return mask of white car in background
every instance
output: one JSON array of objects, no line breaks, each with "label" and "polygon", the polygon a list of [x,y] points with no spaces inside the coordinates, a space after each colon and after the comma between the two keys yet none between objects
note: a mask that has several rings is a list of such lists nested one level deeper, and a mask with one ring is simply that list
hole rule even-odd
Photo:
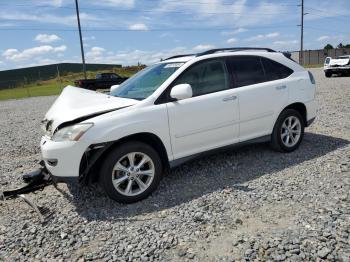
[{"label": "white car in background", "polygon": [[126,81],[119,86],[115,86],[109,95],[70,86],[66,87],[47,113],[44,120],[44,128],[46,133],[41,139],[41,152],[48,172],[58,181],[78,180],[89,181],[98,180],[109,197],[123,203],[130,203],[143,199],[156,189],[165,170],[180,164],[203,153],[231,145],[239,145],[250,142],[270,142],[273,149],[283,152],[291,152],[298,148],[303,138],[304,128],[310,125],[316,117],[315,81],[311,73],[279,52],[263,48],[228,48],[210,50],[199,54],[183,55],[172,57],[148,67]]},{"label": "white car in background", "polygon": [[328,57],[325,59],[324,66],[325,77],[330,77],[334,74],[345,75],[350,75],[350,55],[342,55],[344,56],[339,56],[335,59],[330,58],[332,57]]}]

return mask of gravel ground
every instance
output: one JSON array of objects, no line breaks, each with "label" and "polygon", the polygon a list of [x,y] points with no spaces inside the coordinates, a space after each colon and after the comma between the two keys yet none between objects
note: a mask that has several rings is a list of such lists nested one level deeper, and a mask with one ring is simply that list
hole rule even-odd
[{"label": "gravel ground", "polygon": [[[277,153],[270,150],[267,145],[253,145],[193,161],[173,170],[163,179],[158,190],[148,199],[132,205],[122,205],[109,200],[99,188],[60,184],[61,193],[51,186],[39,192],[28,195],[39,205],[50,208],[55,214],[45,226],[40,224],[35,213],[20,199],[0,201],[0,261],[84,261],[89,260],[112,261],[151,261],[155,260],[170,261],[186,260],[203,261],[262,261],[350,261],[350,102],[350,78],[340,77],[326,79],[321,69],[312,69],[318,84],[318,99],[320,106],[316,122],[307,130],[301,147],[295,152],[288,154]],[[41,157],[38,146],[41,134],[40,122],[55,97],[43,97],[0,102],[0,189],[21,185],[20,174],[34,168]]]}]

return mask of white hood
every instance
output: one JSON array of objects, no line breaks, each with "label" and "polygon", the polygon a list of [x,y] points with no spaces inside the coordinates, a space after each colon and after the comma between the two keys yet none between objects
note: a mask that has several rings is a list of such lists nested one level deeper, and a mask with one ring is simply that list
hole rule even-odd
[{"label": "white hood", "polygon": [[329,65],[339,65],[341,66],[346,65],[348,64],[350,59],[348,58],[343,58],[341,59],[331,59]]},{"label": "white hood", "polygon": [[110,96],[106,94],[100,93],[93,91],[67,85],[46,114],[45,117],[45,121],[52,121],[51,129],[54,130],[63,123],[75,120],[79,118],[97,114],[110,111],[129,106],[133,105],[139,102],[138,100],[129,99]]}]

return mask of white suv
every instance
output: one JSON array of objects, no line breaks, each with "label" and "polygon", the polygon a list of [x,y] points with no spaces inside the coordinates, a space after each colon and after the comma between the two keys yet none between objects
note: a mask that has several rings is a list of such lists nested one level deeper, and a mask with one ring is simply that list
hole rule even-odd
[{"label": "white suv", "polygon": [[55,180],[65,182],[72,179],[89,182],[98,180],[109,197],[120,202],[127,203],[138,201],[148,196],[158,185],[164,171],[200,154],[209,151],[231,145],[255,141],[264,142],[269,141],[273,148],[282,152],[290,152],[296,149],[302,141],[305,127],[309,126],[316,116],[315,83],[312,74],[283,54],[270,49],[258,48],[228,48],[210,50],[200,54],[175,56],[145,68],[119,86],[114,87],[109,95],[70,86],[66,87],[47,113],[44,120],[44,127],[46,132],[41,141],[42,156],[48,171]]}]

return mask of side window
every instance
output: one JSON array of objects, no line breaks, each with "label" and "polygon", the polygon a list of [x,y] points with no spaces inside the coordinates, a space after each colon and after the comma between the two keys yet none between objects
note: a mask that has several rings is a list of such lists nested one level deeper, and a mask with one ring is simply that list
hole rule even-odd
[{"label": "side window", "polygon": [[260,57],[250,56],[234,56],[229,59],[229,63],[234,77],[235,83],[235,87],[240,87],[260,83],[266,81],[265,76],[260,59]]},{"label": "side window", "polygon": [[265,58],[262,58],[261,57],[264,68],[266,76],[267,81],[282,79],[287,77],[293,73],[293,70],[279,63],[269,59]]},{"label": "side window", "polygon": [[119,77],[119,76],[115,74],[111,74],[110,77],[112,79],[118,79]]},{"label": "side window", "polygon": [[190,84],[192,88],[193,92],[193,96],[198,96],[206,94],[220,91],[225,90],[229,88],[225,67],[223,61],[207,61],[198,63],[192,66],[179,76],[175,81],[173,85],[182,84]]}]

